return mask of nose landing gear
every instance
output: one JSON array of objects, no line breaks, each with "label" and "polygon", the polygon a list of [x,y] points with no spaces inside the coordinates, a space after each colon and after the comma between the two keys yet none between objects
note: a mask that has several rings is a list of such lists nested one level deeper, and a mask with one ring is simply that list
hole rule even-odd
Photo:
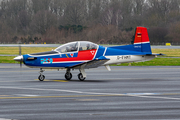
[{"label": "nose landing gear", "polygon": [[40,72],[38,73],[40,73],[39,78],[38,76],[39,81],[44,81],[45,77],[43,74],[44,71],[46,71],[41,69],[43,68],[40,68]]}]

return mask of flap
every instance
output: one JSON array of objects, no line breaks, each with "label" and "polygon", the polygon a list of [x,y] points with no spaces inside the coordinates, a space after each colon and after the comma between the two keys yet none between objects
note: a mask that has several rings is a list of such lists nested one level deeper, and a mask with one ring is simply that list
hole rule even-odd
[{"label": "flap", "polygon": [[98,67],[102,65],[109,60],[111,60],[106,58],[107,57],[102,56],[98,58],[97,59],[86,62],[84,62],[80,64],[69,66],[67,67],[70,68],[78,69],[82,66],[86,69],[90,68],[94,68]]}]

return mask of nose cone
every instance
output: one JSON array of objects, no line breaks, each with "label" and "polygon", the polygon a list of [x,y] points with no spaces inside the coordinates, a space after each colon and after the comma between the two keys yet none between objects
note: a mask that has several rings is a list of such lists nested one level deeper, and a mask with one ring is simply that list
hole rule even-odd
[{"label": "nose cone", "polygon": [[18,56],[13,59],[16,61],[23,62],[23,56],[21,55],[22,56]]}]

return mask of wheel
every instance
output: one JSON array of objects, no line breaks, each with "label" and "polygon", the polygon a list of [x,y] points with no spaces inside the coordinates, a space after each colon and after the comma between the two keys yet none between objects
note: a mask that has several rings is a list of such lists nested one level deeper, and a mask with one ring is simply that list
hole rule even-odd
[{"label": "wheel", "polygon": [[38,79],[40,80],[38,81],[42,81],[46,78],[45,77],[44,75],[39,75]]},{"label": "wheel", "polygon": [[86,77],[83,77],[82,73],[80,73],[79,72],[78,77],[80,81],[84,81]]},{"label": "wheel", "polygon": [[66,80],[71,80],[72,76],[72,74],[70,73],[66,73],[65,76]]}]

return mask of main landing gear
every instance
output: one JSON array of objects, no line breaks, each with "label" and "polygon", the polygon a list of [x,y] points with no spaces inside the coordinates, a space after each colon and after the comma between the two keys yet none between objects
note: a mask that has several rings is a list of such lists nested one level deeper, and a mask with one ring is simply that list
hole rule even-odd
[{"label": "main landing gear", "polygon": [[84,81],[86,78],[86,74],[84,69],[79,69],[80,73],[79,72],[78,77],[80,81]]},{"label": "main landing gear", "polygon": [[[80,73],[79,72],[78,77],[80,81],[84,81],[86,77],[86,73],[85,73],[84,69],[79,69]],[[69,67],[66,71],[65,76],[66,80],[71,80],[72,76],[71,71],[70,73],[70,69]]]},{"label": "main landing gear", "polygon": [[39,78],[38,76],[39,81],[44,81],[45,77],[43,74],[44,71],[46,71],[41,69],[43,68],[40,68],[40,72],[38,73],[40,73]]}]

